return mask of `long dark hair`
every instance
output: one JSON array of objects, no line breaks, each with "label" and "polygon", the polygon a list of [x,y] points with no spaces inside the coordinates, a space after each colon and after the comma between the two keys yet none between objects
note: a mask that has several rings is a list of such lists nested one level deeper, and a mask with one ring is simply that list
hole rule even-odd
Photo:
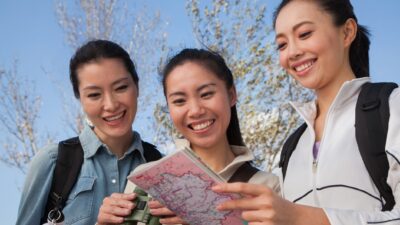
[{"label": "long dark hair", "polygon": [[83,65],[97,60],[111,58],[118,59],[122,61],[125,68],[131,75],[136,86],[138,89],[138,84],[139,80],[134,64],[129,55],[122,47],[115,43],[111,41],[105,40],[93,40],[86,43],[77,49],[70,61],[70,80],[73,87],[74,94],[77,99],[79,99],[79,80],[77,74],[77,70]]},{"label": "long dark hair", "polygon": [[[332,16],[334,24],[337,26],[342,26],[350,17],[356,21],[358,27],[356,36],[350,47],[349,59],[351,67],[354,73],[357,78],[364,77],[369,77],[369,45],[370,47],[369,32],[366,27],[359,24],[354,12],[353,7],[349,0],[314,0],[313,2],[319,6],[322,9],[327,12]],[[289,3],[294,0],[283,0],[276,9],[273,15],[273,23],[275,28],[276,19],[281,10]]]},{"label": "long dark hair", "polygon": [[[226,64],[222,56],[215,52],[210,51],[202,49],[183,49],[183,50],[171,58],[169,60],[164,68],[162,72],[162,82],[165,96],[166,92],[166,80],[168,76],[172,71],[176,67],[182,65],[187,62],[193,62],[197,63],[213,73],[221,80],[224,81],[226,86],[228,90],[234,86],[233,76],[231,71]],[[232,145],[245,146],[243,140],[240,130],[239,122],[237,114],[236,105],[231,106],[231,116],[229,124],[226,133],[229,144]]]}]

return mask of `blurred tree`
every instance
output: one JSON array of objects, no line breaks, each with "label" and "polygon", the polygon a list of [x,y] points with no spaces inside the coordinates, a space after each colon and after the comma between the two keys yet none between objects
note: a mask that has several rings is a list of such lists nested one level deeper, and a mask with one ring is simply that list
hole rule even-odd
[{"label": "blurred tree", "polygon": [[[209,1],[187,0],[186,7],[196,39],[197,46],[217,51],[225,58],[235,77],[239,97],[238,108],[243,136],[248,147],[254,151],[257,165],[266,170],[272,170],[276,165],[276,159],[283,142],[290,132],[298,123],[298,119],[287,102],[291,100],[309,100],[312,94],[305,91],[284,73],[279,67],[271,28],[266,17],[266,2],[253,0],[244,1],[234,0],[215,0]],[[160,146],[166,147],[171,146],[171,140],[178,135],[169,118],[168,111],[163,99],[161,89],[157,74],[158,68],[162,67],[168,48],[166,44],[167,35],[165,31],[167,23],[162,20],[159,12],[150,12],[144,7],[136,7],[134,2],[123,0],[78,0],[70,2],[63,0],[57,0],[56,11],[59,22],[65,33],[67,42],[72,51],[89,39],[98,38],[115,41],[128,50],[137,67],[140,81],[139,113],[135,121],[146,121],[144,127],[138,128],[141,132],[153,137],[151,141]],[[16,69],[9,71],[2,70],[0,79],[2,87],[0,94],[1,125],[10,136],[3,144],[6,153],[1,160],[24,171],[26,165],[39,148],[55,138],[45,134],[41,136],[35,127],[40,109],[40,97],[34,94],[34,83],[21,84]],[[83,115],[77,100],[72,100],[71,88],[62,86],[70,82],[58,82],[63,98],[66,125],[78,134],[82,126]]]},{"label": "blurred tree", "polygon": [[18,72],[18,62],[14,61],[12,69],[8,70],[0,68],[0,127],[3,129],[2,134],[9,134],[1,139],[2,153],[0,156],[0,160],[8,165],[16,168],[25,173],[26,165],[35,154],[36,154],[40,147],[52,140],[48,134],[39,134],[37,131],[36,122],[39,116],[41,97],[35,93],[35,85],[32,80],[27,80],[26,77],[22,77]]},{"label": "blurred tree", "polygon": [[[148,122],[142,130],[147,131],[152,130],[156,125],[151,113],[156,103],[161,100],[161,93],[153,90],[161,90],[157,75],[158,67],[166,53],[166,42],[167,36],[166,29],[167,23],[162,20],[159,12],[150,12],[144,6],[137,7],[132,1],[100,0],[80,0],[73,1],[57,0],[55,8],[59,24],[66,34],[66,41],[73,51],[85,42],[92,39],[108,39],[120,44],[129,52],[136,65],[140,80],[140,95],[138,104],[140,108],[135,121],[144,120]],[[44,132],[39,132],[36,126],[39,117],[41,105],[41,97],[35,93],[35,83],[19,75],[17,69],[17,62],[10,72],[0,68],[0,127],[6,136],[0,142],[2,146],[0,160],[9,165],[17,168],[24,172],[27,164],[39,149],[57,138]],[[78,101],[75,100],[69,82],[65,82],[69,77],[56,78],[54,74],[49,74],[61,93],[64,120],[66,127],[71,129],[74,133],[78,134],[82,128],[84,117]]]},{"label": "blurred tree", "polygon": [[[266,15],[266,1],[250,0],[246,1],[232,0],[215,0],[208,2],[193,0],[188,0],[186,8],[190,18],[198,47],[207,48],[218,52],[223,56],[234,75],[239,98],[237,106],[242,133],[247,146],[254,151],[256,158],[256,164],[260,167],[269,171],[273,170],[276,166],[276,158],[285,139],[298,124],[298,118],[287,102],[291,100],[310,99],[312,95],[299,86],[281,70],[278,64],[276,48],[274,44],[274,37]],[[166,104],[158,105],[155,111],[155,116],[161,125],[158,132],[166,134],[162,137],[179,136],[173,127],[167,113]]]},{"label": "blurred tree", "polygon": [[[159,12],[149,12],[144,5],[139,7],[132,2],[126,0],[122,1],[112,0],[86,0],[74,1],[74,4],[64,0],[58,0],[56,10],[60,25],[65,32],[67,42],[74,51],[85,42],[92,39],[105,39],[113,41],[119,44],[127,50],[135,64],[140,80],[139,85],[140,95],[138,104],[140,108],[136,120],[148,120],[148,125],[143,130],[148,131],[157,126],[153,117],[148,116],[155,106],[157,102],[161,101],[161,94],[153,91],[161,88],[157,78],[158,68],[166,54],[167,50],[166,42],[167,38],[166,28],[168,23],[162,20]],[[74,129],[76,133],[79,133],[84,116],[78,103],[74,105],[73,110],[66,110],[66,114],[68,126]],[[71,94],[69,98],[74,98]],[[71,104],[63,104],[68,106]]]}]

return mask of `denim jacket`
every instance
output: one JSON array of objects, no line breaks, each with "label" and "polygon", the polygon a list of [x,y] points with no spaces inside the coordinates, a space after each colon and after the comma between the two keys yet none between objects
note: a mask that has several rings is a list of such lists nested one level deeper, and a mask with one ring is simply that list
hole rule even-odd
[{"label": "denim jacket", "polygon": [[[79,136],[84,152],[84,159],[78,179],[71,191],[63,211],[65,216],[64,225],[72,225],[95,224],[97,219],[99,208],[104,198],[115,192],[123,192],[126,184],[126,178],[129,172],[144,162],[143,151],[140,135],[133,131],[134,135],[134,141],[123,157],[119,159],[110,151],[106,145],[101,142],[91,128],[86,125],[83,131]],[[33,225],[40,224],[41,217],[43,216],[49,193],[58,152],[58,145],[52,145],[39,151],[31,161],[23,189],[18,214],[17,225]]]}]

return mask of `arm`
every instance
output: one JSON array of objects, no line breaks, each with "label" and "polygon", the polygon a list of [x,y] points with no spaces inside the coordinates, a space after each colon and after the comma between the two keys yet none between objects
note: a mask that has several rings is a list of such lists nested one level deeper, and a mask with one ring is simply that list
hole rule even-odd
[{"label": "arm", "polygon": [[229,183],[224,184],[220,184],[212,188],[214,191],[227,193],[227,192],[240,194],[244,196],[242,199],[227,201],[218,206],[217,210],[230,210],[237,209],[242,210],[242,218],[250,223],[282,225],[288,224],[295,225],[329,225],[329,222],[323,210],[318,208],[300,205],[292,203],[280,197],[269,188],[262,185],[243,183]]},{"label": "arm", "polygon": [[57,157],[57,146],[53,145],[38,152],[31,161],[25,181],[22,193],[19,207],[17,220],[16,224],[21,225],[40,224],[41,217],[44,213],[45,208],[52,181],[54,168],[55,168],[55,161]]},{"label": "arm", "polygon": [[333,225],[339,225],[344,224],[348,221],[351,221],[351,224],[358,224],[362,225],[369,224],[376,224],[385,225],[400,224],[400,131],[400,89],[396,88],[392,93],[389,99],[390,115],[386,145],[387,155],[389,163],[389,170],[387,182],[392,189],[396,203],[393,210],[389,212],[382,212],[378,211],[374,212],[363,212],[339,210],[335,209],[325,209],[326,212],[332,224]]},{"label": "arm", "polygon": [[[326,208],[322,209],[294,204],[273,195],[270,190],[252,185],[246,184],[226,184],[216,187],[216,191],[227,192],[235,192],[246,196],[241,200],[227,202],[221,205],[220,209],[224,210],[237,208],[243,210],[243,218],[252,222],[258,221],[269,222],[273,224],[320,224],[343,225],[347,224],[358,225],[378,224],[383,225],[400,224],[400,127],[400,89],[396,88],[390,97],[389,106],[390,104],[390,118],[386,146],[389,163],[389,170],[387,182],[391,187],[395,197],[396,205],[392,211],[380,212],[382,211],[365,212],[354,210],[350,210]],[[293,221],[289,220],[296,219]]]}]

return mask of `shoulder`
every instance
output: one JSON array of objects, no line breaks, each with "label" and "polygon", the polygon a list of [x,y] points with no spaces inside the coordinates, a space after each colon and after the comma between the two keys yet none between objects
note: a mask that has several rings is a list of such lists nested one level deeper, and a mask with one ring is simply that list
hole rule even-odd
[{"label": "shoulder", "polygon": [[29,165],[26,178],[25,181],[25,185],[31,186],[35,184],[36,183],[43,183],[49,179],[49,177],[52,177],[52,172],[54,169],[58,153],[58,149],[57,145],[52,144],[40,150],[32,159]]},{"label": "shoulder", "polygon": [[57,145],[49,145],[38,152],[32,159],[29,165],[28,171],[25,180],[23,190],[21,196],[17,224],[21,224],[20,221],[26,221],[21,223],[22,224],[38,224],[40,220],[40,215],[42,215],[46,202],[50,188],[53,175],[53,172],[58,152],[58,148]]},{"label": "shoulder", "polygon": [[273,190],[278,193],[280,192],[280,188],[278,176],[272,173],[259,170],[256,174],[253,175],[249,181],[249,183],[265,185]]},{"label": "shoulder", "polygon": [[400,131],[399,133],[400,127],[400,88],[395,88],[390,96],[389,102],[390,110],[390,114],[388,130],[386,146],[386,150],[393,154],[398,158],[400,158]]},{"label": "shoulder", "polygon": [[399,102],[400,104],[400,87],[396,87],[398,88],[395,88],[392,92],[390,96],[389,101],[390,106],[398,105]]},{"label": "shoulder", "polygon": [[32,171],[38,171],[44,170],[48,173],[49,172],[45,170],[47,169],[48,169],[54,165],[58,155],[58,145],[56,144],[50,144],[42,149],[38,152],[36,154],[32,159],[30,163],[29,170]]}]

